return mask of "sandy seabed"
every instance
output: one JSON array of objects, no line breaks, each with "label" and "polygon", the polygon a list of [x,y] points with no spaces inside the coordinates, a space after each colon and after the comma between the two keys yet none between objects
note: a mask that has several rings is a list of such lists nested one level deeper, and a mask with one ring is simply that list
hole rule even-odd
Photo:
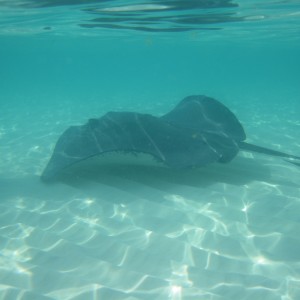
[{"label": "sandy seabed", "polygon": [[[7,104],[3,110],[0,129],[1,156],[0,164],[0,299],[42,300],[49,299],[65,300],[94,299],[134,300],[141,299],[194,299],[213,300],[238,299],[291,300],[300,299],[300,168],[280,159],[257,154],[242,153],[230,163],[225,165],[217,164],[199,169],[181,172],[169,170],[160,165],[144,165],[140,163],[107,164],[94,159],[75,167],[55,184],[45,184],[40,181],[39,176],[47,162],[58,137],[64,129],[72,124],[82,124],[90,112],[73,114],[68,108],[55,110],[36,107],[30,114],[26,108],[16,108]],[[252,106],[243,117],[248,123],[243,125],[251,141],[296,154],[300,155],[299,132],[299,122],[295,119],[279,119],[275,113],[263,115],[251,112]]]}]

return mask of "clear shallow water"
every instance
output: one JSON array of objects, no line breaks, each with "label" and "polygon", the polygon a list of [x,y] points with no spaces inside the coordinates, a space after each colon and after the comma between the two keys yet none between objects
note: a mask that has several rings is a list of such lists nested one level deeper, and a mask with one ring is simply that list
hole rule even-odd
[{"label": "clear shallow water", "polygon": [[[300,258],[299,221],[300,201],[300,169],[279,159],[256,154],[242,153],[229,164],[211,166],[187,172],[175,172],[159,166],[115,164],[108,166],[97,160],[88,161],[77,169],[77,176],[70,176],[53,185],[41,184],[39,177],[49,158],[58,137],[69,126],[85,123],[88,118],[100,116],[110,110],[132,110],[160,115],[168,111],[185,96],[193,94],[206,94],[220,100],[232,110],[243,124],[250,142],[300,155],[300,113],[299,9],[297,1],[252,3],[246,2],[200,2],[210,7],[182,7],[183,2],[151,2],[155,9],[138,2],[90,2],[84,5],[74,2],[45,1],[9,2],[1,1],[0,74],[1,105],[0,122],[0,299],[248,299],[300,299]],[[207,22],[207,18],[194,18],[199,15],[214,16],[214,22]],[[108,18],[104,21],[91,21],[96,18]],[[128,26],[142,28],[131,30]]]}]

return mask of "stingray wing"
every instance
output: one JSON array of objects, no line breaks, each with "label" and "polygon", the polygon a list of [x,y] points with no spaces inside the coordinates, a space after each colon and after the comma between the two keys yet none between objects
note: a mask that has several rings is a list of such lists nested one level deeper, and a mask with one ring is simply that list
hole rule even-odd
[{"label": "stingray wing", "polygon": [[165,121],[175,126],[192,130],[202,137],[211,148],[218,153],[218,162],[229,162],[235,157],[239,150],[239,142],[246,139],[246,135],[242,126],[236,117],[228,108],[218,101],[212,98],[202,95],[197,95],[195,96],[189,96],[183,99],[173,110],[161,117]]},{"label": "stingray wing", "polygon": [[170,112],[160,118],[149,115],[130,112],[110,112],[98,119],[90,119],[87,124],[80,126],[73,126],[67,129],[58,140],[52,156],[42,175],[42,180],[50,180],[62,170],[71,165],[93,156],[110,152],[133,153],[144,153],[152,155],[156,160],[160,161],[173,168],[183,168],[204,166],[213,162],[229,162],[239,151],[238,142],[245,139],[245,134],[241,125],[232,112],[216,100],[205,96],[191,96],[184,99]]},{"label": "stingray wing", "polygon": [[227,138],[238,142],[246,139],[246,135],[242,126],[234,114],[224,105],[215,99],[202,95],[198,95],[194,96],[189,96],[185,98],[171,111],[162,117],[160,117],[164,120],[180,127],[193,129],[202,133],[209,133]]},{"label": "stingray wing", "polygon": [[[214,162],[220,159],[220,154],[207,141],[207,137],[188,127],[184,128],[168,122],[162,118],[158,118],[150,115],[127,112],[110,112],[98,119],[90,119],[87,124],[80,126],[73,126],[67,129],[60,137],[56,145],[52,156],[47,166],[42,175],[43,180],[50,180],[57,174],[64,169],[69,166],[93,156],[103,154],[109,152],[134,153],[146,153],[151,155],[158,160],[173,168],[183,168],[201,166]],[[214,136],[212,140],[217,139]]]}]

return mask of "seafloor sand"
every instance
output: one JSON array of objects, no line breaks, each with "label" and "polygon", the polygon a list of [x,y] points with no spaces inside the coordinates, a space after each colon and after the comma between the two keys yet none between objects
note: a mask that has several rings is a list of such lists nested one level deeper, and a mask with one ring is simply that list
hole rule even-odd
[{"label": "seafloor sand", "polygon": [[[241,153],[232,163],[225,165],[213,165],[202,169],[183,172],[175,172],[159,166],[123,165],[100,165],[99,161],[89,161],[75,169],[77,176],[65,176],[60,183],[45,186],[38,177],[46,163],[58,136],[68,125],[83,123],[95,111],[91,104],[91,111],[73,111],[62,103],[61,109],[56,109],[36,106],[34,111],[26,106],[17,108],[8,104],[2,110],[0,137],[1,148],[0,199],[0,299],[40,300],[45,299],[73,300],[102,299],[126,300],[143,299],[190,299],[217,300],[234,299],[293,300],[300,299],[300,168],[277,158]],[[249,107],[237,108],[233,110],[240,115],[251,141],[300,155],[299,133],[300,124],[296,115],[279,108],[267,112],[252,103]]]}]

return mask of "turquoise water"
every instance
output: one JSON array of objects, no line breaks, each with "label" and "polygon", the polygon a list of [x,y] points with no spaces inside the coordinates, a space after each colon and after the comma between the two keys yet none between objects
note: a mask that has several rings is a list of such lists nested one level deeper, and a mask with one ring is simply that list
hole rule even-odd
[{"label": "turquoise water", "polygon": [[58,137],[70,126],[84,124],[89,118],[99,118],[108,111],[136,111],[160,116],[174,107],[180,100],[189,95],[204,94],[218,99],[234,112],[243,125],[249,142],[300,156],[300,1],[148,1],[27,1],[0,1],[0,266],[0,299],[117,300],[171,299],[228,300],[239,299],[300,300],[300,168],[279,158],[259,154],[242,152],[229,164],[213,164],[203,168],[180,172],[139,160],[128,163],[122,156],[114,163],[104,163],[96,158],[85,162],[73,170],[75,174],[50,185],[42,183],[39,178],[51,155]]}]

